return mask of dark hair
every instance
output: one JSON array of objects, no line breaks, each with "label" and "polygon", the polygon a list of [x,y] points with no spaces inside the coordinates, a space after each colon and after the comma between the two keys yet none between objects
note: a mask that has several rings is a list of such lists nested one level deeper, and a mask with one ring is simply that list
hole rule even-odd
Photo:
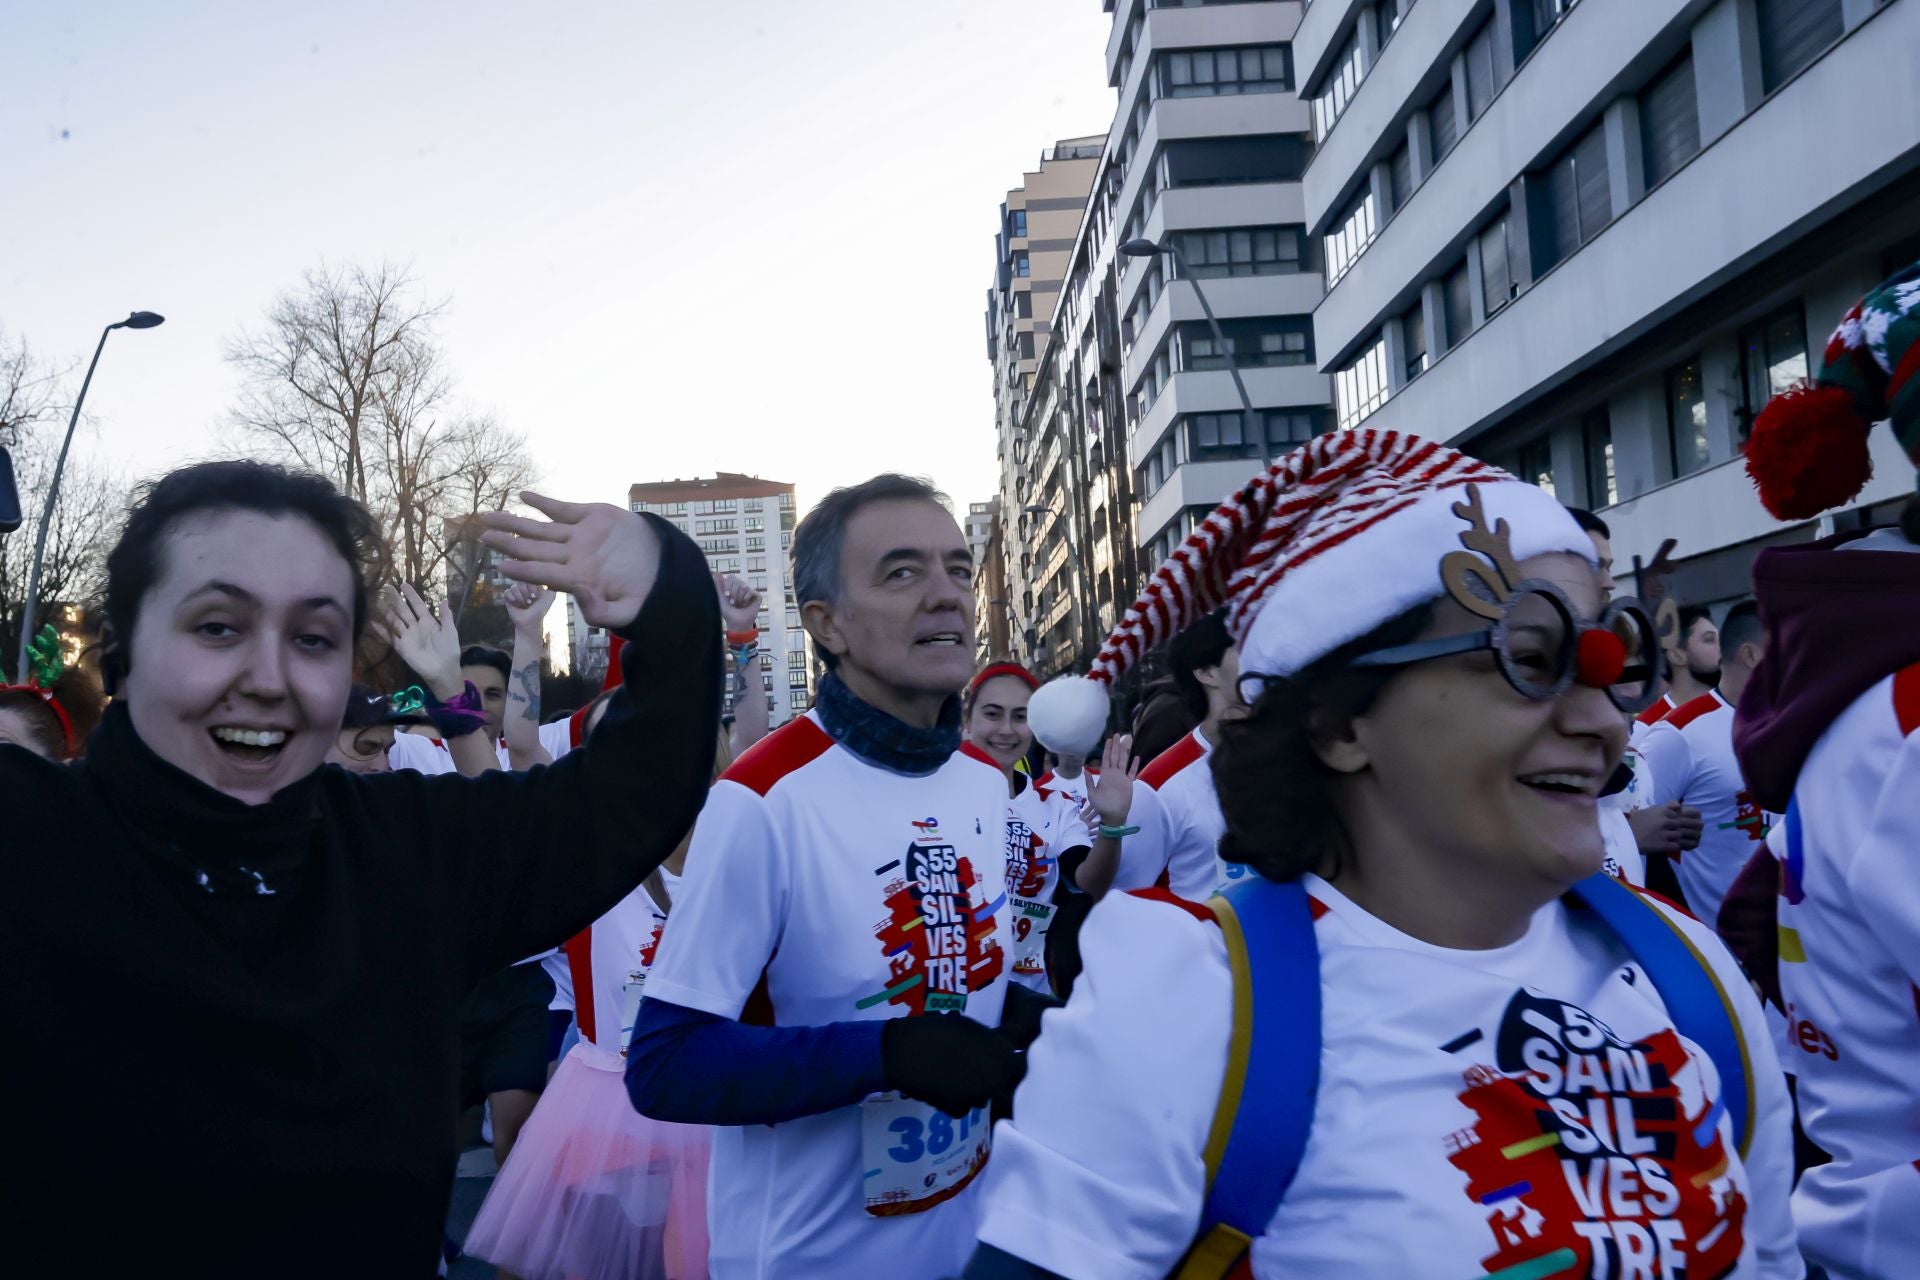
[{"label": "dark hair", "polygon": [[1225,622],[1226,612],[1223,608],[1209,613],[1176,635],[1169,645],[1168,665],[1176,688],[1195,720],[1203,722],[1208,712],[1207,690],[1195,679],[1195,672],[1219,665],[1232,641]]},{"label": "dark hair", "polygon": [[28,733],[49,759],[63,761],[70,755],[66,730],[54,708],[38,690],[19,687],[0,688],[0,712],[17,712],[27,723]]},{"label": "dark hair", "polygon": [[1756,601],[1746,600],[1734,605],[1726,614],[1719,627],[1723,656],[1730,656],[1743,644],[1759,643],[1764,635],[1764,628]]},{"label": "dark hair", "polygon": [[461,667],[476,666],[486,666],[497,670],[504,681],[511,678],[511,659],[509,654],[497,648],[479,644],[465,646],[460,655],[459,663]]},{"label": "dark hair", "polygon": [[1920,544],[1920,494],[1909,498],[1902,510],[1899,520],[1899,526],[1904,536],[1911,542]]},{"label": "dark hair", "polygon": [[[856,512],[874,503],[891,500],[920,500],[946,505],[946,496],[926,481],[894,473],[883,473],[857,485],[834,489],[824,496],[797,526],[792,545],[792,576],[796,600],[802,605],[811,601],[838,602],[841,590],[841,560],[846,526]],[[837,657],[814,644],[816,657],[831,671],[837,666]]]},{"label": "dark hair", "polygon": [[1677,644],[1684,647],[1694,625],[1702,621],[1712,622],[1711,610],[1703,605],[1689,604],[1680,606],[1678,613],[1678,629],[1676,639]]},{"label": "dark hair", "polygon": [[1611,541],[1611,531],[1605,521],[1587,509],[1569,505],[1565,508],[1581,529],[1589,534],[1596,534]]},{"label": "dark hair", "polygon": [[103,626],[101,670],[110,694],[132,666],[131,640],[144,599],[164,570],[161,553],[165,537],[182,518],[202,511],[249,511],[275,517],[298,514],[313,523],[348,564],[353,580],[353,637],[358,643],[367,614],[366,560],[380,540],[377,526],[364,507],[320,476],[250,459],[196,464],[178,469],[142,487],[116,544],[107,557],[106,617]]},{"label": "dark hair", "polygon": [[1226,720],[1221,727],[1221,741],[1209,759],[1226,827],[1218,850],[1225,861],[1245,864],[1272,880],[1295,880],[1307,872],[1335,870],[1348,849],[1331,791],[1337,775],[1321,761],[1315,749],[1314,718],[1321,715],[1341,725],[1367,712],[1398,669],[1353,667],[1352,659],[1367,651],[1412,641],[1432,620],[1433,604],[1420,604],[1287,678],[1270,678],[1246,715]]}]

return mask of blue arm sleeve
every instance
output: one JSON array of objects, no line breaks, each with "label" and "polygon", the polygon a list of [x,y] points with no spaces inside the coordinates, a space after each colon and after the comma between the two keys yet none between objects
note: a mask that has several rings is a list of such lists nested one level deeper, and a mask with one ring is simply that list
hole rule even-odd
[{"label": "blue arm sleeve", "polygon": [[643,1000],[628,1053],[624,1079],[631,1102],[640,1113],[662,1121],[735,1126],[776,1123],[837,1109],[888,1087],[882,1065],[881,1038],[885,1021],[839,1022],[816,1026],[754,1026],[663,1001]]}]

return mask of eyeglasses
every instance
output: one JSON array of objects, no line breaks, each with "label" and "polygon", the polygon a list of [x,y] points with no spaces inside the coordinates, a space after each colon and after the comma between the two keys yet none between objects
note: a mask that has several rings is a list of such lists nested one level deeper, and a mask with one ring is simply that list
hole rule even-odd
[{"label": "eyeglasses", "polygon": [[1581,618],[1564,592],[1549,581],[1534,579],[1519,583],[1492,627],[1476,632],[1409,643],[1363,654],[1352,660],[1356,667],[1396,667],[1463,653],[1492,649],[1505,680],[1518,692],[1534,701],[1554,698],[1575,684],[1602,689],[1618,709],[1633,714],[1652,704],[1660,686],[1664,660],[1651,615],[1637,599],[1622,596],[1607,603],[1596,620]]},{"label": "eyeglasses", "polygon": [[[1582,618],[1563,591],[1548,581],[1532,579],[1520,582],[1501,606],[1498,618],[1487,629],[1373,650],[1355,657],[1351,665],[1362,668],[1403,667],[1438,658],[1491,649],[1502,674],[1512,688],[1531,700],[1550,700],[1575,684],[1602,689],[1617,708],[1632,715],[1655,701],[1665,672],[1665,661],[1651,614],[1638,599],[1620,596],[1607,603],[1596,620]],[[1249,703],[1262,691],[1267,677],[1252,674],[1242,677],[1241,694]]]}]

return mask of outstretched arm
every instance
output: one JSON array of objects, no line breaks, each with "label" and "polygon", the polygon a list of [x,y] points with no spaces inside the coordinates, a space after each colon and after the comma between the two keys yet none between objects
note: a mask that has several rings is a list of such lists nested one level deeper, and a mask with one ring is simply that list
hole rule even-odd
[{"label": "outstretched arm", "polygon": [[540,671],[543,645],[542,624],[556,597],[555,593],[526,583],[517,583],[507,591],[504,604],[515,631],[507,689],[507,707],[501,731],[508,747],[510,768],[522,771],[552,762],[552,756],[541,743],[539,733],[541,713]]},{"label": "outstretched arm", "polygon": [[757,620],[762,595],[737,575],[716,576],[727,634],[734,719],[730,748],[736,758],[768,733],[770,718],[759,670]]},{"label": "outstretched arm", "polygon": [[[461,675],[459,638],[449,618],[435,615],[423,597],[409,584],[401,584],[397,591],[389,588],[381,593],[374,630],[389,642],[437,700],[447,704],[464,695],[467,685]],[[498,757],[491,740],[476,727],[458,735],[443,731],[443,739],[459,773],[470,777],[499,768]]]},{"label": "outstretched arm", "polygon": [[1122,837],[1103,833],[1125,828],[1131,808],[1134,787],[1141,763],[1132,756],[1132,735],[1114,735],[1106,743],[1099,775],[1088,779],[1088,804],[1082,809],[1082,816],[1095,836],[1089,853],[1073,872],[1075,886],[1097,901],[1109,891],[1118,872]]}]

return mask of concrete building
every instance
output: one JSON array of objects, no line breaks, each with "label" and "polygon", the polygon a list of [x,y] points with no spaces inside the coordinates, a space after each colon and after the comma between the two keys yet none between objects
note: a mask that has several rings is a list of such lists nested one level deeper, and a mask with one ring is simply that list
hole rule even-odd
[{"label": "concrete building", "polygon": [[[1039,456],[1025,432],[1039,359],[1048,346],[1067,263],[1096,174],[1102,164],[1103,138],[1097,135],[1061,141],[1042,154],[1038,168],[1024,175],[1021,185],[1008,192],[1000,210],[1000,228],[995,238],[995,280],[987,295],[986,328],[988,357],[993,370],[996,448],[1000,474],[999,492],[994,503],[1001,530],[999,576],[1003,584],[1027,584],[1031,555],[1012,532],[1026,530],[1023,508],[1039,491],[1032,473]],[[981,618],[996,621],[1007,633],[999,655],[1034,661],[1036,606],[1031,591],[988,598]],[[986,639],[990,626],[982,621],[980,633]]]},{"label": "concrete building", "polygon": [[[1296,95],[1291,41],[1303,6],[1290,0],[1197,3],[1172,0],[1105,0],[1112,22],[1104,59],[1118,101],[1048,327],[1011,430],[1002,400],[1003,518],[1013,623],[1029,657],[1048,672],[1084,665],[1148,573],[1202,517],[1268,459],[1331,427],[1329,380],[1314,365],[1311,313],[1321,296],[1318,247],[1306,230],[1301,176],[1312,151],[1308,106]],[[1182,280],[1169,255],[1133,259],[1117,253],[1121,242],[1142,238],[1177,247],[1194,279]],[[1251,422],[1242,411],[1228,363],[1238,366],[1255,410]],[[1194,287],[1203,288],[1224,332],[1220,350]]]},{"label": "concrete building", "polygon": [[630,510],[658,515],[674,523],[698,543],[715,572],[740,574],[762,593],[763,607],[759,617],[761,685],[768,699],[772,725],[782,724],[812,705],[813,669],[791,579],[790,552],[796,514],[794,485],[736,473],[719,472],[715,477],[633,484],[629,493]]},{"label": "concrete building", "polygon": [[970,503],[965,528],[968,545],[975,564],[976,666],[983,666],[992,660],[1014,656],[1008,617],[1009,603],[1006,592],[1004,543],[998,516],[1000,504],[997,500]]},{"label": "concrete building", "polygon": [[576,601],[571,595],[565,598],[570,673],[603,679],[607,668],[610,652],[610,636],[607,628],[590,626]]},{"label": "concrete building", "polygon": [[1600,512],[1611,526],[1622,575],[1672,537],[1682,599],[1726,602],[1747,592],[1750,558],[1760,546],[1883,518],[1911,486],[1888,432],[1873,435],[1877,477],[1850,511],[1793,528],[1776,525],[1753,498],[1739,455],[1754,415],[1771,394],[1808,373],[1837,318],[1869,286],[1920,255],[1920,0],[1316,0],[1292,37],[1293,68],[1312,101],[1317,150],[1304,175],[1304,220],[1323,246],[1329,286],[1312,325],[1318,366],[1334,376],[1338,425],[1401,429],[1444,439]]}]

